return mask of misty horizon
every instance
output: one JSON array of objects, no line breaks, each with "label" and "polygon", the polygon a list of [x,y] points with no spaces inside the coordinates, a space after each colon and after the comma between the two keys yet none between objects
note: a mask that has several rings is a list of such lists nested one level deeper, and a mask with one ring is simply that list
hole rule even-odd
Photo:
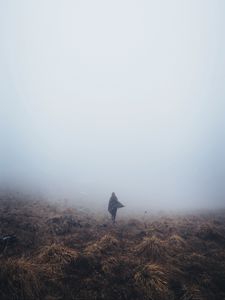
[{"label": "misty horizon", "polygon": [[47,195],[100,205],[108,200],[113,191],[127,208],[156,209],[192,209],[225,207],[225,160],[224,149],[225,123],[224,119],[225,107],[225,23],[224,19],[225,3],[221,1],[191,1],[183,3],[177,0],[169,1],[115,1],[111,3],[103,1],[23,1],[0,1],[0,76],[1,80],[0,97],[1,108],[0,113],[0,187],[39,191]]}]

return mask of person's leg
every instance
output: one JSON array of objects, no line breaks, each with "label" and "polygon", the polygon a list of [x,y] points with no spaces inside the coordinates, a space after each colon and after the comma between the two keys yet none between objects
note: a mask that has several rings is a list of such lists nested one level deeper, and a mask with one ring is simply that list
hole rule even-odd
[{"label": "person's leg", "polygon": [[113,219],[112,217],[113,223],[115,223],[116,216],[117,210],[118,209],[114,209],[113,212]]}]

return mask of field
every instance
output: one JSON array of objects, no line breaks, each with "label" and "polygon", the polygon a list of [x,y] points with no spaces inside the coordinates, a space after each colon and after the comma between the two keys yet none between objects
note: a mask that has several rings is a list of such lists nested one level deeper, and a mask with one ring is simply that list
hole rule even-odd
[{"label": "field", "polygon": [[9,235],[8,239],[1,239],[0,248],[0,300],[30,300],[34,299],[51,300],[94,299],[118,300],[122,299],[137,300],[147,299],[154,300],[176,299],[183,300],[225,300],[225,212],[207,212],[200,214],[151,216],[144,218],[136,217],[119,218],[116,225],[112,225],[108,217],[95,214],[60,203],[51,203],[46,200],[39,200],[18,196],[2,196],[0,202],[1,237]]}]

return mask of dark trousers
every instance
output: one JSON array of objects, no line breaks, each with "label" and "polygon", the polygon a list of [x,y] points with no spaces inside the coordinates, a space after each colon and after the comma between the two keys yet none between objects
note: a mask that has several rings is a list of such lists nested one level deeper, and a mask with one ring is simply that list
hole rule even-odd
[{"label": "dark trousers", "polygon": [[112,220],[114,224],[115,222],[117,212],[117,208],[114,208],[111,212]]}]

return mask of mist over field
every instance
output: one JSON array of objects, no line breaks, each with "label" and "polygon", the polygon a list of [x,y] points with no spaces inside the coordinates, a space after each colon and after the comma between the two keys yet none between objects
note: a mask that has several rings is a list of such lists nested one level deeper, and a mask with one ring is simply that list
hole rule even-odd
[{"label": "mist over field", "polygon": [[0,0],[0,266],[0,300],[7,300],[80,300],[185,300],[190,299],[218,300],[225,299],[225,64],[225,0],[116,0],[112,1],[100,0]]},{"label": "mist over field", "polygon": [[34,191],[95,205],[105,205],[113,191],[127,208],[172,210],[177,209],[216,208],[225,207],[225,118],[225,4],[224,0],[174,1],[106,1],[100,0],[68,1],[24,1],[0,1],[0,186]]}]

